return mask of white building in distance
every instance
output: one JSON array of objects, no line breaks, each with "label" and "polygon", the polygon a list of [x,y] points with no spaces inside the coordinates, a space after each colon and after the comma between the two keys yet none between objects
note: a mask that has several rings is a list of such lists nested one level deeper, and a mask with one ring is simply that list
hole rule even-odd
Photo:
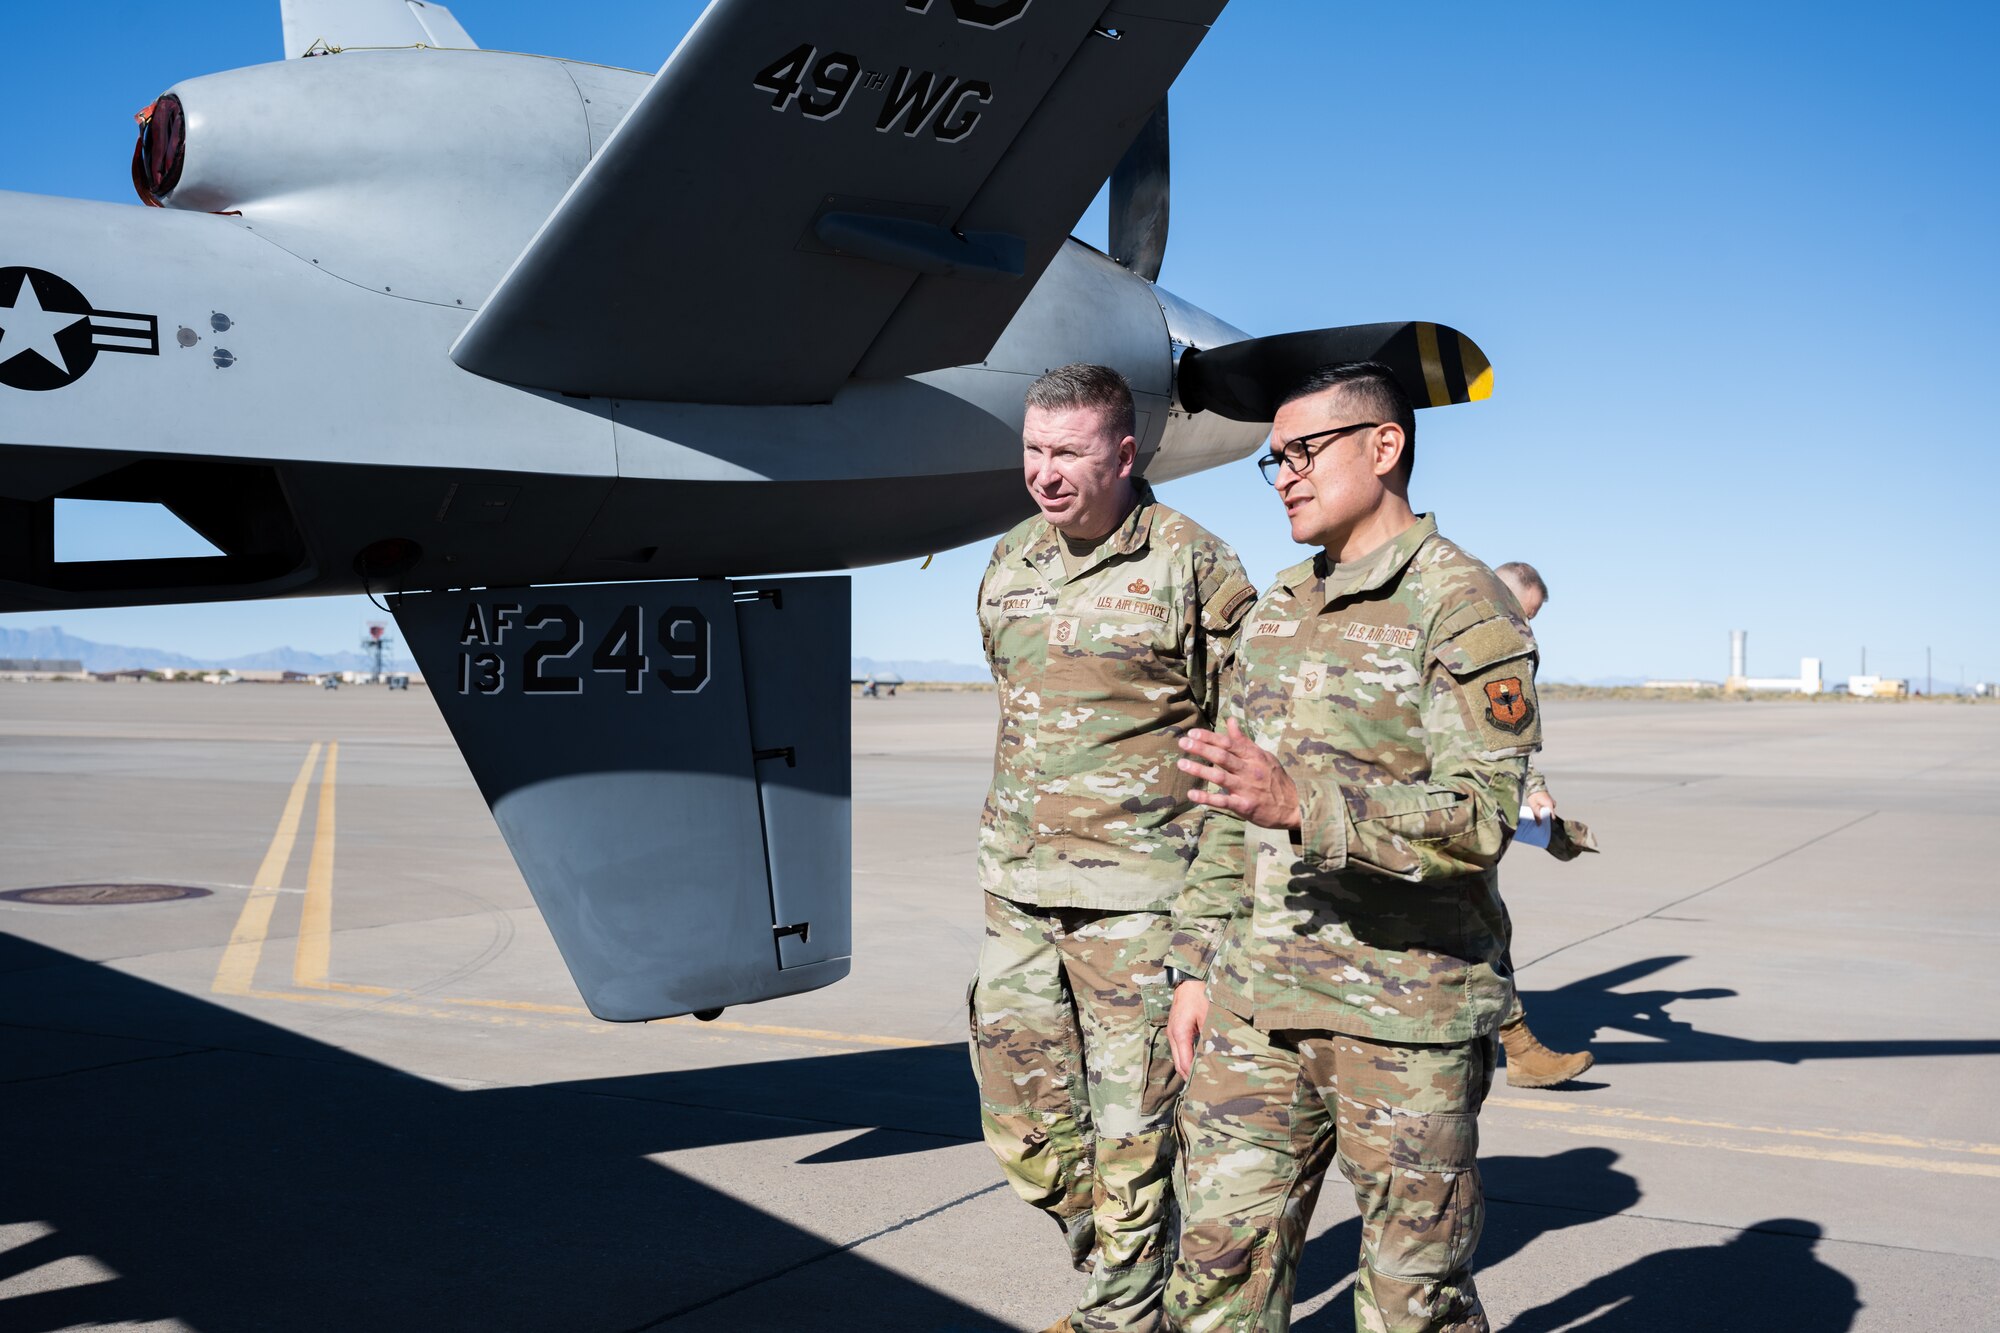
[{"label": "white building in distance", "polygon": [[1753,678],[1747,676],[1747,630],[1731,631],[1731,670],[1723,688],[1730,691],[1774,692],[1816,695],[1825,691],[1822,659],[1812,657],[1802,658],[1799,676],[1795,678]]}]

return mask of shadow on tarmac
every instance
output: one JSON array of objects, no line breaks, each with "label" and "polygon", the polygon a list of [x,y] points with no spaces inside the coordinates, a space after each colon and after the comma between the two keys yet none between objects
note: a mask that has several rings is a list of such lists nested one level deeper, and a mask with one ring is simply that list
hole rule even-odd
[{"label": "shadow on tarmac", "polygon": [[[9,1013],[0,1030],[0,1130],[7,1145],[0,1223],[42,1224],[46,1233],[0,1253],[0,1282],[73,1255],[95,1259],[105,1280],[0,1299],[0,1328],[25,1333],[90,1324],[179,1320],[208,1333],[309,1329],[629,1331],[782,1326],[809,1300],[813,1329],[987,1330],[1001,1325],[945,1295],[653,1161],[649,1154],[868,1126],[861,1151],[819,1155],[819,1161],[918,1151],[968,1140],[977,1117],[963,1049],[951,1044],[527,1088],[451,1089],[209,1003],[1,933],[0,974]],[[725,1296],[794,1269],[749,1309]]]},{"label": "shadow on tarmac", "polygon": [[[1523,1006],[1536,1036],[1555,1051],[1573,1051],[1591,1045],[1598,1067],[1636,1064],[1759,1061],[1793,1064],[1808,1060],[2000,1054],[2000,1039],[1943,1039],[1759,1041],[1703,1031],[1668,1011],[1677,1002],[1734,997],[1738,992],[1727,988],[1633,991],[1615,989],[1688,960],[1685,954],[1639,960],[1549,991],[1522,991]],[[1592,1044],[1599,1033],[1608,1030],[1632,1033],[1651,1041]]]},{"label": "shadow on tarmac", "polygon": [[[1592,1223],[1635,1206],[1642,1196],[1636,1179],[1614,1167],[1620,1155],[1603,1147],[1580,1147],[1547,1157],[1509,1156],[1482,1158],[1479,1165],[1490,1209],[1476,1255],[1476,1269],[1494,1268],[1546,1233]],[[1301,1304],[1353,1277],[1359,1254],[1359,1219],[1347,1219],[1308,1243],[1300,1263],[1296,1301]],[[1301,1333],[1349,1333],[1355,1326],[1349,1297],[1345,1294],[1295,1326]],[[1347,1184],[1335,1168],[1329,1170],[1325,1189],[1329,1198],[1342,1198]]]},{"label": "shadow on tarmac", "polygon": [[1854,1283],[1813,1253],[1823,1229],[1803,1219],[1777,1218],[1755,1224],[1721,1244],[1655,1252],[1521,1315],[1507,1326],[1511,1333],[1554,1333],[1558,1330],[1597,1333],[1675,1333],[1688,1329],[1799,1329],[1822,1333],[1842,1333],[1851,1328],[1861,1306]]},{"label": "shadow on tarmac", "polygon": [[[1504,1325],[1509,1332],[1680,1333],[1684,1330],[1793,1329],[1845,1333],[1861,1307],[1853,1281],[1814,1255],[1823,1229],[1806,1219],[1780,1218],[1757,1223],[1722,1244],[1654,1252],[1522,1314]],[[1544,1235],[1632,1208],[1642,1197],[1636,1179],[1614,1168],[1617,1152],[1588,1146],[1546,1158],[1498,1157],[1481,1162],[1490,1207],[1476,1258],[1476,1272],[1495,1268]],[[1358,1258],[1359,1220],[1347,1220],[1311,1242],[1302,1256],[1297,1299],[1302,1302],[1351,1279]],[[1347,1333],[1355,1327],[1350,1289],[1294,1326],[1298,1333]],[[1336,1175],[1326,1187],[1335,1192],[1344,1184]]]},{"label": "shadow on tarmac", "polygon": [[[810,1298],[815,1332],[891,1328],[961,1333],[1003,1326],[943,1294],[648,1159],[652,1154],[861,1128],[867,1131],[797,1160],[799,1165],[871,1160],[971,1141],[978,1116],[962,1047],[944,1044],[519,1088],[453,1090],[225,1008],[2,933],[0,972],[10,1007],[0,1030],[0,1127],[8,1147],[0,1224],[41,1224],[48,1232],[0,1253],[0,1282],[79,1255],[103,1265],[105,1280],[0,1299],[0,1325],[13,1333],[176,1319],[209,1333],[312,1328],[463,1330],[690,1330],[749,1327],[731,1294],[777,1279],[762,1301]],[[1815,1223],[1778,1218],[1721,1244],[1654,1253],[1525,1314],[1511,1328],[1544,1333],[1570,1325],[1612,1333],[1658,1328],[1796,1327],[1844,1331],[1858,1307],[1852,1282],[1814,1257]],[[1609,1027],[1660,1037],[1605,1061],[1814,1058],[2000,1051],[2000,1042],[1755,1042],[1703,1033],[1666,1013],[1670,1003],[1719,993],[1613,990],[1682,960],[1662,956],[1529,998],[1536,1028],[1564,1047]],[[1640,1190],[1608,1148],[1580,1147],[1548,1158],[1494,1157],[1481,1163],[1493,1209],[1477,1261],[1493,1268],[1541,1235],[1630,1209]],[[1300,1264],[1300,1301],[1347,1281],[1358,1253],[1358,1224],[1349,1220],[1311,1242]],[[1298,1325],[1325,1333],[1353,1327],[1345,1297]]]}]

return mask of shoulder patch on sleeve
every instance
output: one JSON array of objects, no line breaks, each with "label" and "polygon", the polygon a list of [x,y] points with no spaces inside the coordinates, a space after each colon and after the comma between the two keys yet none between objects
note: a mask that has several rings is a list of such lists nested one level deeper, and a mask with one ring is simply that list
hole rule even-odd
[{"label": "shoulder patch on sleeve", "polygon": [[1534,706],[1527,696],[1523,680],[1517,675],[1485,681],[1486,720],[1497,729],[1516,736],[1523,734],[1537,717]]},{"label": "shoulder patch on sleeve", "polygon": [[1532,653],[1536,647],[1533,642],[1511,619],[1497,615],[1458,632],[1435,649],[1435,657],[1452,674],[1461,678],[1475,674],[1497,663]]},{"label": "shoulder patch on sleeve", "polygon": [[1203,628],[1210,633],[1223,633],[1235,626],[1257,600],[1257,590],[1241,572],[1231,572],[1205,599],[1201,614]]}]

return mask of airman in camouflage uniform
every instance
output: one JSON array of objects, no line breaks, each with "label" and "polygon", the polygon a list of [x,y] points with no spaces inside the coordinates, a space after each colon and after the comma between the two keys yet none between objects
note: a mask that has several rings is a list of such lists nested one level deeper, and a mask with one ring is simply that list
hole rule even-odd
[{"label": "airman in camouflage uniform", "polygon": [[1200,1333],[1287,1328],[1299,1252],[1330,1160],[1353,1186],[1362,1221],[1361,1265],[1353,1292],[1357,1326],[1372,1333],[1487,1329],[1470,1271],[1484,1210],[1477,1165],[1477,1116],[1496,1062],[1493,1034],[1512,1000],[1507,917],[1494,874],[1518,814],[1529,753],[1539,745],[1535,644],[1513,600],[1491,572],[1407,506],[1407,452],[1414,427],[1407,397],[1386,368],[1365,364],[1319,371],[1276,415],[1273,470],[1297,539],[1325,549],[1279,576],[1250,615],[1226,691],[1227,733],[1192,733],[1183,767],[1221,789],[1196,797],[1214,808],[1180,904],[1170,962],[1180,974],[1169,1037],[1193,1066],[1181,1107],[1183,1237],[1166,1299],[1172,1326]]},{"label": "airman in camouflage uniform", "polygon": [[[1545,1046],[1527,1025],[1524,1006],[1518,992],[1499,1032],[1505,1056],[1506,1077],[1510,1086],[1529,1088],[1557,1087],[1577,1077],[1595,1065],[1590,1051],[1558,1052]],[[1549,821],[1548,852],[1561,860],[1570,860],[1584,852],[1598,850],[1585,825],[1556,815],[1556,804],[1543,774],[1531,765],[1524,785],[1524,806],[1537,822]],[[1525,618],[1531,622],[1548,601],[1547,584],[1533,565],[1513,560],[1496,567],[1494,572],[1515,598]]]},{"label": "airman in camouflage uniform", "polygon": [[1020,1197],[1055,1218],[1088,1285],[1076,1308],[1056,1329],[1151,1332],[1161,1326],[1161,1295],[1173,1240],[1169,1230],[1173,1108],[1181,1085],[1162,1034],[1171,999],[1163,959],[1172,934],[1170,910],[1195,851],[1205,812],[1189,798],[1195,782],[1177,769],[1179,737],[1212,722],[1219,678],[1234,652],[1234,630],[1256,595],[1231,550],[1133,479],[1132,400],[1121,376],[1100,367],[1064,367],[1031,390],[1024,448],[1030,490],[1044,512],[1001,538],[979,589],[979,622],[1002,703],[992,786],[982,814],[977,861],[988,926],[970,996],[973,1065],[980,1085],[983,1134]]}]

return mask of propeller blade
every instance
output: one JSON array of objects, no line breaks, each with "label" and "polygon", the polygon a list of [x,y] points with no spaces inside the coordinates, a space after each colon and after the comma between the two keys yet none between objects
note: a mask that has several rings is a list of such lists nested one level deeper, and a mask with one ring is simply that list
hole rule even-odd
[{"label": "propeller blade", "polygon": [[1377,361],[1393,370],[1416,408],[1482,400],[1492,395],[1491,362],[1470,338],[1447,326],[1426,322],[1393,322],[1313,330],[1255,338],[1207,349],[1188,349],[1179,357],[1176,386],[1181,407],[1189,413],[1206,410],[1237,421],[1271,422],[1281,398],[1310,373],[1324,366],[1360,361]]},{"label": "propeller blade", "polygon": [[1168,236],[1170,183],[1169,139],[1167,102],[1163,97],[1110,177],[1109,226],[1110,254],[1114,260],[1151,282],[1158,280]]}]

